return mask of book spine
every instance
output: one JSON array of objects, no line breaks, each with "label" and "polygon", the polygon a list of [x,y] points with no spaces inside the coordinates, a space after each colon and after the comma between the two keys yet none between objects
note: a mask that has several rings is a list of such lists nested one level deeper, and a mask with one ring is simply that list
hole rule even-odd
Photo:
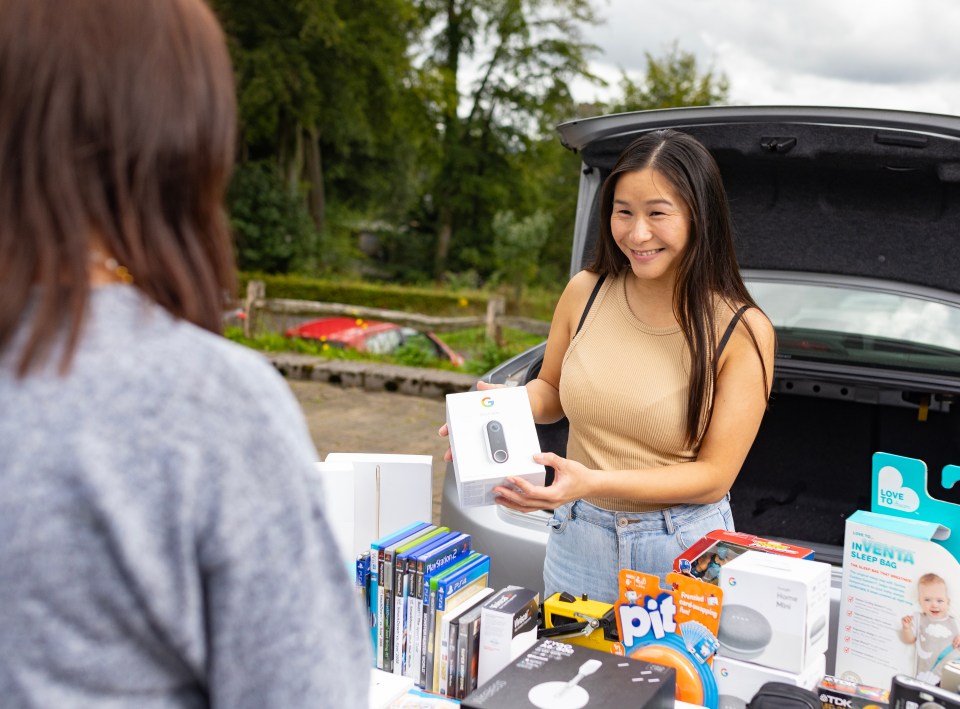
[{"label": "book spine", "polygon": [[426,662],[424,687],[426,691],[437,692],[434,687],[436,652],[436,610],[437,598],[442,592],[442,586],[438,586],[435,591],[431,583],[430,600],[424,619],[425,629],[425,647],[424,654]]},{"label": "book spine", "polygon": [[387,550],[384,554],[383,581],[383,600],[382,657],[383,665],[382,669],[386,672],[392,672],[393,660],[393,618],[394,614],[392,585],[393,557],[392,551]]},{"label": "book spine", "polygon": [[440,693],[444,696],[453,697],[455,693],[456,683],[456,645],[459,628],[459,619],[455,619],[449,623],[449,628],[447,636],[444,640],[443,644],[441,660],[441,672]]},{"label": "book spine", "polygon": [[359,596],[366,607],[369,607],[368,592],[369,564],[369,551],[365,551],[357,556],[355,566],[355,585]]},{"label": "book spine", "polygon": [[421,631],[421,638],[419,658],[420,664],[418,676],[418,686],[426,690],[429,638],[429,617],[430,597],[433,592],[428,584],[425,581],[424,588],[424,595],[420,613],[421,613],[420,625]]},{"label": "book spine", "polygon": [[467,637],[466,658],[466,668],[464,676],[464,686],[462,691],[461,698],[465,697],[477,688],[478,684],[478,672],[480,644],[480,629],[481,617],[479,614],[469,625]]},{"label": "book spine", "polygon": [[371,614],[373,626],[372,636],[375,661],[378,669],[382,669],[382,607],[381,603],[382,593],[382,587],[380,583],[380,576],[382,568],[382,558],[379,548],[371,547],[370,572],[371,604]]},{"label": "book spine", "polygon": [[401,557],[395,561],[394,586],[394,621],[393,644],[393,673],[398,674],[403,674],[403,646],[404,640],[405,604],[404,586],[407,557]]},{"label": "book spine", "polygon": [[404,663],[404,674],[416,680],[418,666],[418,652],[420,640],[419,633],[419,622],[421,606],[421,599],[417,594],[417,577],[419,573],[420,561],[412,559],[413,570],[407,574],[410,588],[407,604],[406,628],[407,642],[406,655]]},{"label": "book spine", "polygon": [[369,569],[369,565],[370,551],[365,551],[357,556],[355,570],[355,583],[364,611],[369,631],[371,632],[371,639],[373,639],[374,628],[371,618],[370,610],[369,581],[370,574]]}]

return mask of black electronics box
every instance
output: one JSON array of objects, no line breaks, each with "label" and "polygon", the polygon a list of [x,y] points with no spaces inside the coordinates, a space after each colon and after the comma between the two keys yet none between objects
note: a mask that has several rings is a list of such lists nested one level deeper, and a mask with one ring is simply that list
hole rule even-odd
[{"label": "black electronics box", "polygon": [[542,639],[464,699],[461,705],[464,709],[554,709],[560,707],[630,707],[634,709],[673,709],[676,689],[676,672],[673,668],[645,662],[555,640]]},{"label": "black electronics box", "polygon": [[924,683],[912,677],[905,675],[899,674],[894,676],[891,687],[890,698],[890,709],[960,709],[960,695],[942,688]]}]

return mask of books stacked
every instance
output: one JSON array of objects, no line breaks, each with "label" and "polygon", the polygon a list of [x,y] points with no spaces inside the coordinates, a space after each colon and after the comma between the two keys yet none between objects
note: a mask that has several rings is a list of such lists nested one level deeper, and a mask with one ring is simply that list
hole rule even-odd
[{"label": "books stacked", "polygon": [[490,556],[472,550],[470,535],[418,521],[375,541],[357,559],[357,587],[369,612],[371,639],[374,650],[374,663],[377,669],[411,678],[420,689],[459,699],[476,686],[476,673],[479,638],[479,607],[493,592],[489,585]]}]

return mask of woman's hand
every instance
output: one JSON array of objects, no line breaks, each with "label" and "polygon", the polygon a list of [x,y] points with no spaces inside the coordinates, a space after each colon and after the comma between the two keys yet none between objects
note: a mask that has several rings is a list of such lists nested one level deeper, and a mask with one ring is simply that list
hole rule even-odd
[{"label": "woman's hand", "polygon": [[[501,384],[493,384],[481,380],[477,382],[477,389],[480,391],[495,389],[505,387]],[[448,427],[445,422],[438,430],[438,435],[442,437],[449,437],[449,432]],[[443,458],[445,462],[452,462],[452,451],[449,447],[445,452]]]},{"label": "woman's hand", "polygon": [[534,461],[555,469],[554,483],[550,486],[537,486],[522,478],[508,477],[506,481],[507,485],[494,488],[496,503],[522,513],[545,509],[552,510],[564,504],[590,495],[591,485],[594,472],[579,463],[548,452],[535,455]]}]

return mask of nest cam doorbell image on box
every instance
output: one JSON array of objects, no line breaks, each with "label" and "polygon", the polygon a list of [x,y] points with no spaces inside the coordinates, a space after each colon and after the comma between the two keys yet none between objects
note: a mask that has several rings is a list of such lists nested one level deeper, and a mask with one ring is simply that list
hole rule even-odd
[{"label": "nest cam doorbell image on box", "polygon": [[504,484],[506,476],[521,477],[537,485],[543,485],[545,480],[545,467],[533,461],[533,455],[541,452],[526,387],[509,387],[500,389],[447,394],[446,399],[446,417],[460,502],[463,507],[470,507],[494,504],[493,487]]}]

